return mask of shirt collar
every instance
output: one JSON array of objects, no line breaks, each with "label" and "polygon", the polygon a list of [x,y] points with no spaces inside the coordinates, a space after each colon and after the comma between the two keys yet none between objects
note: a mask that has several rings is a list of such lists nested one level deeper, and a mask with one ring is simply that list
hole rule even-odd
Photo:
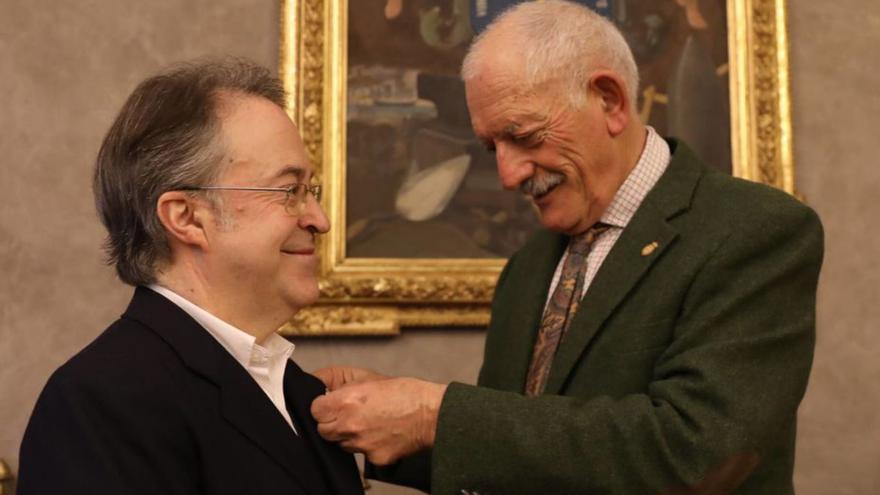
[{"label": "shirt collar", "polygon": [[623,228],[627,226],[641,203],[665,171],[670,161],[671,157],[669,146],[656,132],[652,127],[647,126],[647,140],[641,155],[636,165],[616,193],[612,201],[600,219],[600,222],[616,227]]},{"label": "shirt collar", "polygon": [[165,297],[186,312],[210,333],[243,367],[248,368],[254,365],[264,364],[268,361],[289,359],[295,348],[294,344],[274,333],[269,335],[264,341],[263,345],[257,344],[254,336],[222,320],[171,290],[158,284],[150,284],[149,288]]}]

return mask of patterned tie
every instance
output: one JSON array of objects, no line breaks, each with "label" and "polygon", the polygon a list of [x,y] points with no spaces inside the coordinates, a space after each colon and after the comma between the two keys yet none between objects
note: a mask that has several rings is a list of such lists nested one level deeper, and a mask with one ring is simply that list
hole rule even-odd
[{"label": "patterned tie", "polygon": [[582,235],[571,238],[568,250],[568,255],[564,263],[560,279],[543,315],[527,376],[525,392],[529,396],[536,396],[543,393],[555,353],[578,308],[581,297],[587,265],[586,258],[595,239],[608,229],[608,225],[597,223]]}]

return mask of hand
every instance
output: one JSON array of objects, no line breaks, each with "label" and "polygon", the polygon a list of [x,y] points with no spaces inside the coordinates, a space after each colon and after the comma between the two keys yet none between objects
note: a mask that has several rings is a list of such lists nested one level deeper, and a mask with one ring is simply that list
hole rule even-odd
[{"label": "hand", "polygon": [[433,446],[440,405],[447,386],[410,378],[387,378],[377,380],[346,385],[314,400],[310,411],[318,423],[318,432],[325,440],[338,442],[345,451],[364,453],[369,461],[377,465],[388,465],[404,457]]},{"label": "hand", "polygon": [[321,380],[330,392],[349,384],[386,379],[390,377],[374,371],[362,368],[346,366],[331,366],[314,371],[312,374]]}]

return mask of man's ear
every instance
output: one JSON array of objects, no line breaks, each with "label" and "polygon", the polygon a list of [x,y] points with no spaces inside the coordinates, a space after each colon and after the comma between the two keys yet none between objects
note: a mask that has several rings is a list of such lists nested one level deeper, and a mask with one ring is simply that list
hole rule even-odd
[{"label": "man's ear", "polygon": [[206,249],[208,245],[208,237],[204,227],[205,220],[204,208],[198,208],[195,199],[184,191],[170,191],[162,194],[157,201],[157,215],[167,232],[172,243],[178,243]]},{"label": "man's ear", "polygon": [[633,104],[630,100],[628,91],[623,79],[613,72],[609,71],[600,71],[593,74],[590,79],[589,86],[591,93],[597,96],[606,120],[609,132],[612,136],[616,136],[623,132],[628,125],[632,116],[631,110]]}]

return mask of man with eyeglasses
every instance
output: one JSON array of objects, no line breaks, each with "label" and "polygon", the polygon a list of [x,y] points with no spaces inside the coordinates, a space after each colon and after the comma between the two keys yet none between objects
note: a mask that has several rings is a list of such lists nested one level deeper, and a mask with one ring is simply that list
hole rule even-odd
[{"label": "man with eyeglasses", "polygon": [[94,176],[94,194],[100,217],[107,230],[106,252],[123,283],[136,287],[128,310],[90,345],[57,370],[49,380],[36,405],[21,446],[19,494],[271,494],[355,494],[363,492],[353,456],[319,437],[308,407],[325,386],[290,360],[295,347],[275,332],[287,319],[318,299],[316,237],[331,228],[319,201],[321,192],[297,129],[284,110],[285,94],[279,80],[264,69],[239,59],[184,64],[142,82],[128,99],[100,148]]}]

